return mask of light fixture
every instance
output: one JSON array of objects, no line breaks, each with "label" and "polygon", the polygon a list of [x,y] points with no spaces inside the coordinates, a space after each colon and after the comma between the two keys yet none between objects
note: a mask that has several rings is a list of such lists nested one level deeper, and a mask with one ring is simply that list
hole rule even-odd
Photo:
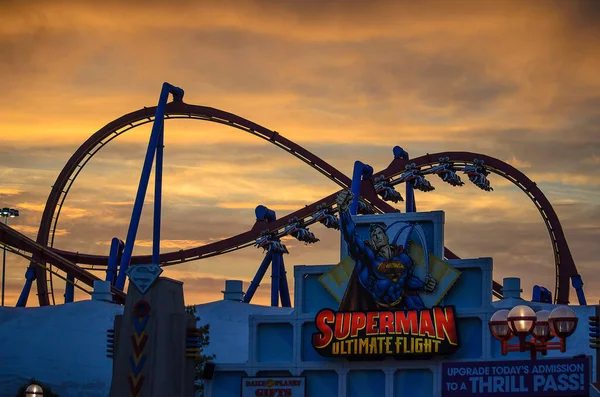
[{"label": "light fixture", "polygon": [[[541,310],[536,313],[529,306],[519,305],[510,310],[503,309],[494,313],[489,322],[490,331],[493,337],[501,342],[502,356],[510,352],[519,352],[530,351],[532,360],[536,359],[538,351],[546,356],[548,350],[559,350],[566,353],[566,338],[572,335],[576,329],[578,320],[575,312],[567,306],[558,306],[551,313],[547,310]],[[520,343],[514,344],[507,343],[514,336],[518,337]],[[559,338],[558,342],[549,341],[555,336]],[[531,334],[530,340],[525,339]]]},{"label": "light fixture", "polygon": [[27,388],[25,392],[25,396],[30,397],[43,397],[43,390],[40,385],[34,384],[30,384]]},{"label": "light fixture", "polygon": [[534,327],[536,319],[536,315],[534,311],[530,307],[523,305],[519,305],[510,310],[507,318],[509,327],[516,337],[517,336],[520,340],[524,340],[530,334]]},{"label": "light fixture", "polygon": [[547,310],[541,310],[536,313],[537,320],[534,327],[531,333],[534,338],[539,341],[547,341],[553,338],[554,334],[551,331],[548,319],[551,313]]},{"label": "light fixture", "polygon": [[566,306],[559,306],[553,310],[548,319],[549,324],[552,324],[552,331],[554,335],[560,338],[566,338],[572,335],[575,330],[577,326],[578,320],[576,313],[570,308]]},{"label": "light fixture", "polygon": [[[4,306],[5,289],[6,261],[6,245],[4,245],[3,252],[2,272],[1,289],[1,297],[0,306]],[[7,217],[14,218],[19,216],[19,212],[17,209],[13,209],[8,207],[5,207],[0,210],[0,217],[4,218],[4,224],[7,225]]]},{"label": "light fixture", "polygon": [[5,218],[9,217],[11,218],[18,217],[19,215],[19,210],[7,207],[5,207],[0,210],[0,217],[4,217]]},{"label": "light fixture", "polygon": [[508,324],[507,318],[508,318],[509,311],[505,309],[497,311],[493,314],[489,322],[489,327],[490,331],[495,338],[503,342],[502,345],[502,354],[505,355],[506,353],[505,349],[507,345],[505,342],[508,342],[514,336]]}]

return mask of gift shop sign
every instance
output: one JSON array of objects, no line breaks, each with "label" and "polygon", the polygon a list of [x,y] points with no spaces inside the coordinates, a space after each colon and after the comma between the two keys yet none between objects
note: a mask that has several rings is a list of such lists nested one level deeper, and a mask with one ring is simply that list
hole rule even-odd
[{"label": "gift shop sign", "polygon": [[532,361],[459,362],[455,363],[443,363],[442,368],[442,397],[522,396],[533,397],[560,396],[577,397],[589,395],[590,372],[590,358],[570,358],[568,359],[543,359]]},{"label": "gift shop sign", "polygon": [[306,382],[304,377],[244,377],[242,380],[242,397],[305,397]]}]

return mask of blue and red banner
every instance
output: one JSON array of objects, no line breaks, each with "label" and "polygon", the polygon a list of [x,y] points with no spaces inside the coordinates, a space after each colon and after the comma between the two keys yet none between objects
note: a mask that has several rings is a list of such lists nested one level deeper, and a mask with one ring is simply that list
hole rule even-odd
[{"label": "blue and red banner", "polygon": [[589,356],[580,358],[556,359],[542,359],[534,361],[508,361],[443,363],[442,368],[442,397],[448,397],[525,396],[530,397],[561,396],[570,397],[589,396],[589,390],[591,367]]}]

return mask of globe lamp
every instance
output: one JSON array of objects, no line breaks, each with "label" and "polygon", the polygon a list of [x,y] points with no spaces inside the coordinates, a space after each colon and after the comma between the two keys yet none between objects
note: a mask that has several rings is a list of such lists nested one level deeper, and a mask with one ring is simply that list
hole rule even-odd
[{"label": "globe lamp", "polygon": [[535,312],[530,307],[523,305],[519,305],[510,310],[507,318],[509,326],[511,330],[516,336],[520,338],[524,338],[530,334],[535,325],[535,322],[537,319]]},{"label": "globe lamp", "polygon": [[43,390],[40,385],[34,384],[32,384],[27,387],[25,394],[28,397],[43,397]]},{"label": "globe lamp", "polygon": [[490,319],[489,324],[490,331],[492,335],[497,339],[501,341],[506,340],[510,340],[513,336],[511,329],[510,329],[507,321],[509,310],[503,309],[494,313]]},{"label": "globe lamp", "polygon": [[550,313],[548,321],[552,332],[554,335],[562,339],[566,338],[572,335],[576,329],[578,321],[576,313],[570,308],[566,306],[558,306]]},{"label": "globe lamp", "polygon": [[544,342],[552,339],[554,335],[552,334],[548,320],[551,313],[547,310],[541,310],[536,313],[537,318],[533,329],[531,333],[536,340]]}]

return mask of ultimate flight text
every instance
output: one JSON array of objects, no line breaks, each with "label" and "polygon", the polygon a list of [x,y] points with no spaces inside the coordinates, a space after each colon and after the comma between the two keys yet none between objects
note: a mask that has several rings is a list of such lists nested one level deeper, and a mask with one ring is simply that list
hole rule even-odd
[{"label": "ultimate flight text", "polygon": [[455,323],[454,307],[436,307],[431,309],[392,312],[388,311],[374,312],[336,312],[330,309],[324,309],[318,313],[315,322],[318,332],[313,335],[312,344],[322,356],[390,356],[444,354],[451,353],[458,347],[458,340]]}]

